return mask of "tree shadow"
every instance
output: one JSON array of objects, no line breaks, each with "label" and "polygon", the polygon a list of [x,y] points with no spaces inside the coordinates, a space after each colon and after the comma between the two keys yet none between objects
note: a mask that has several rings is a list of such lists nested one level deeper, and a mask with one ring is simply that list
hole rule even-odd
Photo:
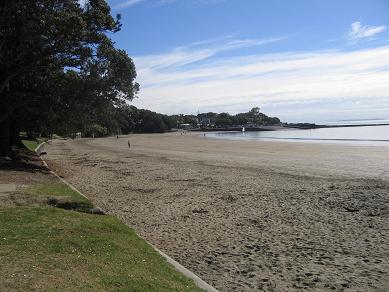
[{"label": "tree shadow", "polygon": [[0,170],[11,171],[20,171],[29,172],[33,173],[40,172],[45,174],[50,172],[49,168],[44,165],[40,157],[35,153],[26,149],[14,148],[10,156],[5,158],[0,156]]}]

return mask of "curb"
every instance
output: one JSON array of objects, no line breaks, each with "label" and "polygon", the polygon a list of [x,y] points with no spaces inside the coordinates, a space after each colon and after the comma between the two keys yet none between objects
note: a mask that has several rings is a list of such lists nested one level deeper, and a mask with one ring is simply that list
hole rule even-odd
[{"label": "curb", "polygon": [[[46,142],[43,142],[39,144],[34,150],[34,152],[36,152],[39,156],[42,151],[41,147],[42,149],[45,143],[46,145]],[[43,162],[43,159],[42,160]]]},{"label": "curb", "polygon": [[40,155],[44,146],[46,143],[47,142],[43,142],[37,146],[34,151],[37,153],[44,165],[49,171],[52,174],[69,187],[74,191],[78,192],[80,195],[89,200],[90,199],[65,180],[52,170],[50,168],[46,162]]},{"label": "curb", "polygon": [[165,258],[167,262],[174,266],[175,269],[183,274],[188,278],[192,279],[196,285],[199,288],[209,292],[219,292],[219,291],[207,283],[195,274],[170,257],[142,238],[144,240],[158,252],[161,256]]},{"label": "curb", "polygon": [[[143,240],[149,245],[164,258],[169,263],[179,272],[186,276],[188,278],[192,279],[198,288],[202,289],[208,292],[219,292],[219,291],[207,283],[195,274],[186,268],[166,254],[157,248],[142,237],[137,234],[137,236]],[[44,146],[47,142],[43,142],[37,146],[34,151],[38,154],[45,167],[47,167],[51,173],[55,176],[62,182],[68,186],[73,190],[79,193],[80,195],[89,200],[88,197],[78,190],[64,179],[57,174],[48,166],[46,162],[40,155]]]}]

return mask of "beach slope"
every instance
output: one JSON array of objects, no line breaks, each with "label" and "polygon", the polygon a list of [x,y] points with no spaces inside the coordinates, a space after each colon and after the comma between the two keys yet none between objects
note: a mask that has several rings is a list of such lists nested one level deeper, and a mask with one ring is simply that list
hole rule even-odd
[{"label": "beach slope", "polygon": [[[74,141],[53,141],[46,149],[51,167],[90,197],[94,204],[117,216],[147,240],[221,291],[267,290],[274,291],[329,290],[385,291],[389,289],[389,171],[389,151],[387,147],[377,147],[271,142],[229,141],[208,139],[202,135],[194,134],[179,135],[173,133],[157,135],[133,135],[119,138],[85,139]],[[128,146],[128,138],[131,142],[131,150]]]}]

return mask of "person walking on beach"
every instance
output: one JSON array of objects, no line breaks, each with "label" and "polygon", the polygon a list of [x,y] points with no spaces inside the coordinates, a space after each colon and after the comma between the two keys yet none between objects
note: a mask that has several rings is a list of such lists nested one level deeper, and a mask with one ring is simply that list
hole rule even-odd
[{"label": "person walking on beach", "polygon": [[128,140],[128,146],[130,150],[130,140]]}]

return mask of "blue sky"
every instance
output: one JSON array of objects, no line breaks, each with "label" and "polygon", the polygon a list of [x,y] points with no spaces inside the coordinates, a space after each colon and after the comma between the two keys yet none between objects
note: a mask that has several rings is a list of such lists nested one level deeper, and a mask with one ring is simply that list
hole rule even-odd
[{"label": "blue sky", "polygon": [[109,0],[113,14],[122,13],[123,30],[112,36],[118,47],[125,49],[135,62],[141,87],[138,99],[134,100],[133,105],[164,113],[193,113],[209,111],[236,113],[249,110],[252,106],[260,106],[265,113],[280,117],[285,121],[312,121],[317,122],[341,119],[389,118],[389,0],[341,0],[296,0],[292,1],[280,0],[265,1],[255,0]]}]

